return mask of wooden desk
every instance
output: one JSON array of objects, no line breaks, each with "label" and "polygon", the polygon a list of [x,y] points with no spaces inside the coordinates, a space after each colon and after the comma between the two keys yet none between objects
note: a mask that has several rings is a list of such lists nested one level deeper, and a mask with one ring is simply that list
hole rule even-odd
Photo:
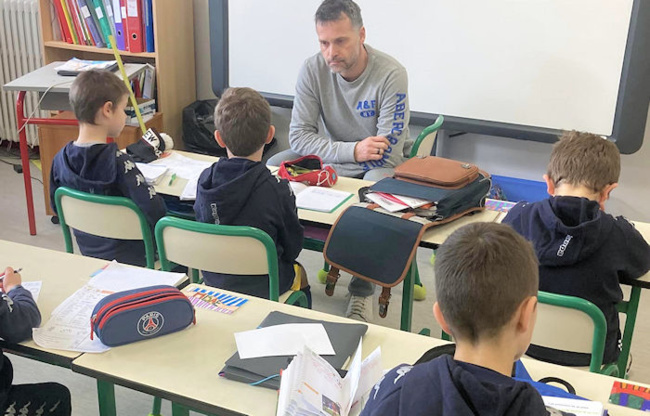
[{"label": "wooden desk", "polygon": [[[0,268],[11,266],[16,268],[23,267],[21,274],[23,281],[42,281],[42,288],[37,302],[42,318],[42,323],[47,322],[53,310],[68,297],[81,287],[88,282],[91,274],[106,265],[107,261],[81,256],[0,240]],[[63,366],[69,368],[73,359],[82,354],[77,352],[47,349],[40,347],[31,340],[17,344],[13,344],[0,340],[1,347],[12,352],[52,364]]]},{"label": "wooden desk", "polygon": [[[164,398],[196,410],[221,415],[247,414],[252,415],[275,415],[278,392],[221,378],[218,374],[225,362],[236,350],[233,332],[254,329],[272,311],[276,310],[309,318],[341,322],[359,323],[345,318],[277,303],[257,298],[252,299],[231,316],[197,308],[197,325],[185,330],[159,338],[114,348],[104,354],[86,354],[74,360],[73,371]],[[369,324],[369,329],[363,340],[363,357],[373,351],[377,346],[381,346],[383,367],[387,369],[403,363],[413,363],[428,349],[443,344],[441,340]],[[613,378],[526,359],[524,364],[535,379],[551,375],[565,379],[575,387],[579,395],[606,403],[613,383]],[[615,415],[633,415],[642,413],[616,406],[605,404]]]},{"label": "wooden desk", "polygon": [[[324,228],[329,228],[333,225],[340,214],[349,206],[359,202],[358,190],[363,187],[370,186],[375,182],[359,179],[339,176],[337,183],[331,188],[352,193],[352,197],[346,201],[332,213],[325,213],[302,209],[297,210],[300,220],[304,224]],[[421,242],[422,247],[435,248],[443,242],[453,231],[466,224],[474,222],[492,222],[497,220],[500,213],[493,211],[483,211],[462,218],[447,224],[431,228],[424,235]],[[180,196],[188,180],[177,178],[170,187],[168,184],[170,175],[168,174],[155,187],[157,192],[174,196]],[[188,152],[173,150],[184,156],[195,159],[211,162],[215,162],[220,158]],[[278,168],[270,167],[269,169],[274,173]]]}]

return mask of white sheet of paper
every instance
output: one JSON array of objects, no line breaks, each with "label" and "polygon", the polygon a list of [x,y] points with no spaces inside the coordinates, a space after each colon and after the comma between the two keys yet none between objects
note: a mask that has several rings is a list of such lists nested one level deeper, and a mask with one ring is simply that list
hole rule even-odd
[{"label": "white sheet of paper", "polygon": [[186,278],[185,273],[177,273],[160,271],[126,266],[113,261],[105,269],[90,280],[88,285],[104,291],[115,292],[129,290],[156,285],[176,285]]},{"label": "white sheet of paper", "polygon": [[196,200],[197,191],[199,176],[197,176],[188,180],[188,181],[179,198],[181,201]]},{"label": "white sheet of paper", "polygon": [[91,342],[90,337],[90,320],[93,308],[99,301],[110,293],[96,288],[85,285],[68,298],[56,308],[51,317],[42,327],[33,329],[33,338],[36,344],[42,347],[47,348],[84,352],[102,352],[109,349],[96,338]]},{"label": "white sheet of paper", "polygon": [[21,285],[31,293],[35,302],[38,302],[38,300],[42,285],[42,281],[30,281],[28,282],[22,282]]},{"label": "white sheet of paper", "polygon": [[335,352],[323,324],[289,324],[277,325],[244,332],[234,333],[240,358],[244,359],[249,358],[272,356],[295,355],[299,352],[303,351],[305,346],[320,355],[334,355]]},{"label": "white sheet of paper", "polygon": [[144,176],[147,183],[153,185],[159,182],[161,178],[165,175],[169,169],[165,166],[154,165],[143,163],[136,163],[136,166]]},{"label": "white sheet of paper", "polygon": [[157,166],[164,166],[168,168],[170,172],[175,173],[179,177],[189,180],[200,175],[202,171],[211,166],[212,162],[196,160],[187,157],[173,151],[169,156],[155,160],[148,165]]},{"label": "white sheet of paper", "polygon": [[315,186],[310,186],[296,194],[296,204],[298,208],[311,210],[328,213],[332,211],[349,198],[352,194],[348,192]]}]

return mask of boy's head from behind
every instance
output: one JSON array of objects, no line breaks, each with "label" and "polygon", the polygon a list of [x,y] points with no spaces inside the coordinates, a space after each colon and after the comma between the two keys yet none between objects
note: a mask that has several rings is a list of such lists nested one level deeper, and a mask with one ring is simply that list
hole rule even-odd
[{"label": "boy's head from behind", "polygon": [[275,130],[271,123],[271,113],[269,104],[258,92],[250,88],[229,88],[224,92],[215,109],[214,120],[216,129],[215,138],[220,146],[227,148],[230,156],[249,158],[258,154],[260,160],[264,145],[272,140]]},{"label": "boy's head from behind", "polygon": [[462,227],[452,233],[436,252],[435,273],[437,301],[434,307],[434,314],[445,330],[450,331],[459,346],[476,346],[482,343],[489,343],[502,337],[509,337],[506,341],[514,347],[514,355],[521,355],[527,350],[536,316],[536,297],[538,289],[538,263],[531,244],[507,225],[492,223],[474,223]]},{"label": "boy's head from behind", "polygon": [[122,80],[111,72],[103,70],[89,70],[79,74],[72,84],[70,91],[70,102],[76,118],[82,124],[105,126],[108,131],[108,136],[117,137],[123,128],[126,117],[124,110],[128,96],[128,90]]},{"label": "boy's head from behind", "polygon": [[617,185],[620,173],[620,152],[614,143],[595,134],[574,131],[564,133],[553,147],[545,178],[550,195],[582,196],[598,201],[602,205],[608,198],[610,193]]}]

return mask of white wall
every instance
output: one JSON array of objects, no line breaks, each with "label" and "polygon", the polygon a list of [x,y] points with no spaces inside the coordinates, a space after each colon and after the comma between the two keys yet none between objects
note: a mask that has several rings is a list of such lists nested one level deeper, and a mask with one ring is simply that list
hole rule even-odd
[{"label": "white wall", "polygon": [[[470,134],[450,138],[442,137],[439,155],[475,163],[485,170],[493,174],[541,181],[545,171],[551,148],[550,144],[498,137]],[[650,145],[650,114],[649,112],[643,147],[633,155],[622,155],[622,170],[619,187],[613,192],[612,197],[607,206],[608,211],[615,215],[622,215],[635,220],[650,222]],[[208,0],[194,0],[197,99],[214,98],[211,82],[208,18]],[[277,149],[288,148],[287,137],[291,110],[273,108],[273,121],[276,126],[276,136],[279,141]],[[421,127],[413,126],[411,132],[414,138],[419,133]],[[314,43],[314,52],[318,46]]]}]

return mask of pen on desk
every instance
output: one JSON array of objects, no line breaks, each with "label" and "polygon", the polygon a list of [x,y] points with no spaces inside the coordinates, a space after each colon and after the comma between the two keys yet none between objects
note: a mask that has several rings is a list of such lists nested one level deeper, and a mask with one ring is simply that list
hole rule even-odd
[{"label": "pen on desk", "polygon": [[168,186],[172,186],[173,183],[176,178],[176,174],[174,172],[171,176],[171,177],[169,181]]},{"label": "pen on desk", "polygon": [[[14,270],[14,273],[18,273],[23,270],[22,269],[22,268],[19,268]],[[5,272],[2,272],[0,275],[0,280],[2,280],[5,276]]]}]

